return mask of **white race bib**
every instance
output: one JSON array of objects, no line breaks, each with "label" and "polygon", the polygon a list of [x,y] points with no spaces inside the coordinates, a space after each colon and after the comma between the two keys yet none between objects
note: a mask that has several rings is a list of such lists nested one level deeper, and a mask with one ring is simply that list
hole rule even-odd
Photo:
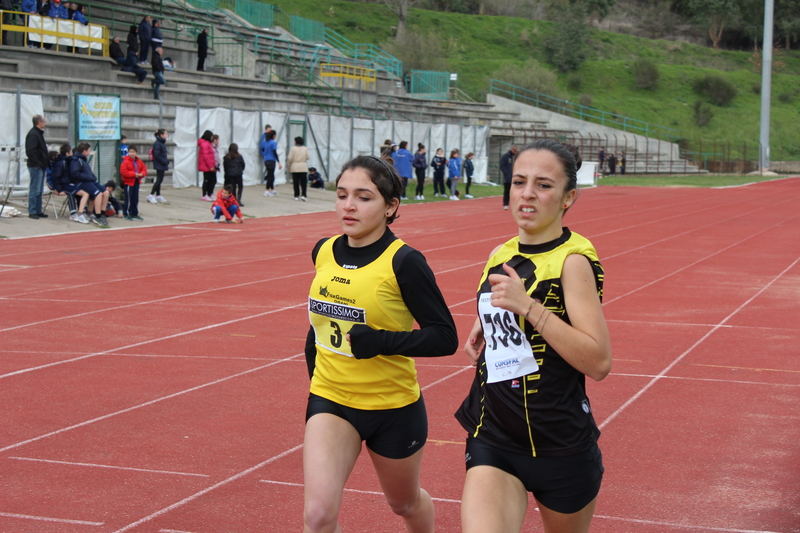
[{"label": "white race bib", "polygon": [[519,377],[537,371],[539,367],[533,355],[531,346],[524,333],[520,328],[515,315],[509,311],[493,306],[491,302],[491,292],[480,294],[478,309],[486,346],[485,351],[485,358],[488,375],[487,383],[493,383]]}]

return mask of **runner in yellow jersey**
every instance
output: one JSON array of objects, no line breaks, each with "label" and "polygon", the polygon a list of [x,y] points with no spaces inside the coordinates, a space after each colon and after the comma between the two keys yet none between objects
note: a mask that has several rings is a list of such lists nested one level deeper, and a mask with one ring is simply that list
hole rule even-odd
[{"label": "runner in yellow jersey", "polygon": [[[304,468],[305,490],[304,532],[340,532],[338,517],[344,486],[359,454],[364,441],[391,510],[404,519],[408,531],[416,533],[434,532],[434,511],[431,498],[419,483],[420,466],[427,435],[427,416],[412,357],[433,357],[454,354],[459,344],[453,319],[423,255],[395,237],[387,227],[396,219],[403,185],[389,162],[370,156],[359,156],[346,164],[336,181],[337,191],[336,212],[344,234],[318,242],[312,254],[317,271],[309,292],[308,309],[311,326],[305,349],[311,383],[304,442]],[[420,329],[412,329],[416,320]]]},{"label": "runner in yellow jersey", "polygon": [[581,162],[576,148],[545,139],[527,146],[514,157],[509,209],[518,227],[518,236],[494,249],[485,268],[478,287],[478,316],[464,348],[477,371],[471,389],[455,416],[468,432],[466,451],[467,472],[462,500],[462,531],[466,533],[516,533],[522,529],[530,491],[536,499],[546,533],[583,533],[588,532],[603,474],[602,458],[597,443],[599,434],[585,389],[585,375],[601,381],[611,370],[611,345],[601,306],[603,271],[591,242],[561,225],[563,216],[577,198],[577,172]]}]

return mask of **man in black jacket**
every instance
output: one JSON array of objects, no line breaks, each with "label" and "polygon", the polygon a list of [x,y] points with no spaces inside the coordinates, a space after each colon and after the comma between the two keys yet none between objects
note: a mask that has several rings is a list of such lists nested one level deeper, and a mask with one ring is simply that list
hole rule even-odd
[{"label": "man in black jacket", "polygon": [[204,71],[204,63],[207,56],[208,50],[207,29],[203,29],[197,38],[197,50],[198,56],[197,71]]},{"label": "man in black jacket", "polygon": [[503,209],[507,211],[510,199],[510,191],[512,176],[514,158],[518,150],[517,145],[512,145],[509,151],[502,156],[500,160],[500,169],[503,179],[503,185],[504,189],[503,198]]},{"label": "man in black jacket", "polygon": [[44,130],[46,126],[45,118],[40,115],[32,116],[33,128],[27,133],[25,143],[28,170],[30,178],[29,183],[28,205],[29,217],[33,219],[48,218],[42,211],[42,196],[45,172],[49,165],[48,149],[44,137]]},{"label": "man in black jacket", "polygon": [[161,56],[163,51],[160,47],[153,50],[152,57],[152,70],[154,77],[152,84],[154,91],[154,99],[159,100],[159,90],[161,85],[166,84],[166,81],[164,77],[164,72],[165,70]]}]

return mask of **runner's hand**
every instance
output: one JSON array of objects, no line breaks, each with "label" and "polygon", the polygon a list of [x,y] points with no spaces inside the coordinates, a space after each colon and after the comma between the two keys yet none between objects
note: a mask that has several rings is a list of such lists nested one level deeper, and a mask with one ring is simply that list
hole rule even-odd
[{"label": "runner's hand", "polygon": [[523,283],[517,272],[506,263],[504,263],[503,268],[507,275],[499,274],[493,274],[489,275],[488,280],[492,287],[492,305],[512,312],[521,316],[525,315],[531,302],[531,298],[527,293]]}]

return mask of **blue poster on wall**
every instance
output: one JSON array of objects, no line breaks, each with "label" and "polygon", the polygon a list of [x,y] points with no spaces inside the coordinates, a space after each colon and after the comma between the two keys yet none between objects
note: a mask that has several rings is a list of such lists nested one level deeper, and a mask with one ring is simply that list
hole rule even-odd
[{"label": "blue poster on wall", "polygon": [[78,140],[119,140],[121,133],[120,95],[98,95],[76,94],[77,136]]}]

